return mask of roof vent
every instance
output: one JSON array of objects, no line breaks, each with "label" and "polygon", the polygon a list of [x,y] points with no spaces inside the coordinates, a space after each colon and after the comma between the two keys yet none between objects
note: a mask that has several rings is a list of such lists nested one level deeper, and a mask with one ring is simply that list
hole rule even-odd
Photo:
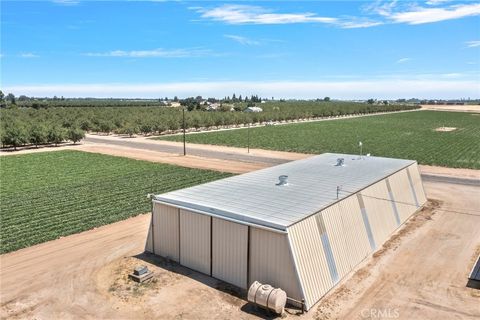
[{"label": "roof vent", "polygon": [[280,175],[279,178],[279,182],[275,185],[279,186],[283,186],[288,185],[288,175]]},{"label": "roof vent", "polygon": [[344,158],[337,158],[337,164],[336,162],[335,166],[344,166]]}]

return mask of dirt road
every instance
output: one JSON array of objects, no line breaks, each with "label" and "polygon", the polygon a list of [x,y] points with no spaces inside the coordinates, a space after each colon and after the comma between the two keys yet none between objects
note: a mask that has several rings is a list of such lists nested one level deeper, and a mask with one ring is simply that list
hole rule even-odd
[{"label": "dirt road", "polygon": [[118,315],[111,307],[99,294],[95,281],[96,272],[104,266],[121,257],[139,253],[143,251],[150,215],[141,215],[136,217],[96,229],[16,251],[1,256],[1,267],[0,271],[1,287],[1,317],[24,319],[28,318],[45,319],[101,318],[134,318],[133,314],[123,313]]},{"label": "dirt road", "polygon": [[[206,158],[221,159],[231,161],[236,161],[262,163],[270,165],[274,165],[283,163],[287,160],[293,160],[298,158],[298,154],[285,152],[278,152],[274,151],[270,153],[263,150],[253,149],[248,154],[246,149],[193,144],[188,144],[187,149],[187,154],[189,155]],[[138,149],[179,155],[183,155],[183,144],[175,142],[147,139],[143,137],[139,137],[131,139],[127,138],[110,136],[103,136],[87,135],[85,139],[86,143],[98,143]]]},{"label": "dirt road", "polygon": [[[143,252],[149,219],[149,215],[142,215],[121,222],[17,251],[1,256],[1,317],[15,319],[152,319],[181,319],[241,319],[258,318],[246,305],[244,301],[229,293],[231,289],[210,278],[184,268],[142,256],[135,257]],[[478,306],[479,295],[470,289],[465,288],[466,277],[472,264],[475,250],[480,251],[480,224],[479,201],[480,187],[433,183],[425,183],[428,196],[445,201],[430,219],[417,219],[416,226],[408,231],[389,248],[368,263],[367,271],[362,270],[340,287],[340,294],[335,294],[333,303],[313,308],[304,318],[362,318],[370,310],[385,308],[399,309],[399,319],[442,319],[447,318],[472,319],[480,317]],[[126,271],[139,263],[148,265],[156,274],[158,281],[151,286],[139,289],[125,281]],[[368,272],[368,277],[362,276],[363,272]],[[289,314],[288,318],[298,318]]]},{"label": "dirt road", "polygon": [[427,110],[445,111],[462,112],[469,112],[480,113],[480,105],[422,105],[420,109]]},{"label": "dirt road", "polygon": [[213,170],[238,174],[260,169],[267,167],[272,165],[260,162],[255,162],[237,161],[214,158],[207,158],[189,155],[185,156],[173,153],[169,153],[133,148],[104,144],[86,144],[76,149],[81,151],[104,154],[154,162],[174,164],[175,165],[193,168]]},{"label": "dirt road", "polygon": [[[242,148],[222,146],[193,144],[189,148],[189,153],[185,158],[182,154],[183,145],[177,142],[153,140],[143,137],[128,139],[116,136],[97,136],[89,135],[86,144],[77,147],[78,150],[127,157],[142,160],[167,163],[190,167],[236,173],[243,173],[295,160],[303,159],[314,155],[309,154],[257,149],[252,149],[249,154]],[[468,182],[464,179],[472,179],[471,184],[480,185],[480,170],[452,168],[420,165],[420,169],[425,179],[430,181],[445,182],[452,182],[462,178],[461,184]],[[199,154],[197,156],[190,154]]]}]

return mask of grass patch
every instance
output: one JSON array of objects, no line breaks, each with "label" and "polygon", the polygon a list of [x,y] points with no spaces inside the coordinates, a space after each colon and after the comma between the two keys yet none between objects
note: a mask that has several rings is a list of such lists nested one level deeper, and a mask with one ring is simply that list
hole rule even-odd
[{"label": "grass patch", "polygon": [[[369,153],[373,155],[397,158],[414,159],[423,164],[451,167],[480,169],[480,123],[477,117],[472,114],[461,112],[418,111],[404,113],[340,120],[255,128],[250,129],[250,148],[256,148],[318,154],[327,152],[350,153],[359,153],[358,141],[362,141],[364,153]],[[187,142],[193,143],[221,145],[243,147],[247,147],[247,130],[236,130],[187,135]],[[435,129],[440,127],[454,127],[458,129],[448,132],[439,132]],[[160,139],[175,141],[182,141],[182,136],[168,136]]]},{"label": "grass patch", "polygon": [[0,157],[1,171],[0,198],[1,225],[0,232],[0,253],[4,253],[118,221],[150,211],[150,201],[145,198],[147,193],[163,193],[229,176],[232,174],[187,168],[77,151],[58,151],[32,154]]}]

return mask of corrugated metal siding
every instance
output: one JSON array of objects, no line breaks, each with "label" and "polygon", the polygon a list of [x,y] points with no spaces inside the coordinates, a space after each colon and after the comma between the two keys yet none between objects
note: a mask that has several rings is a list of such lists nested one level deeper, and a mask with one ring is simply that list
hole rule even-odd
[{"label": "corrugated metal siding", "polygon": [[396,204],[398,211],[400,217],[401,223],[405,222],[417,209],[416,203],[412,193],[410,184],[406,170],[408,169],[404,169],[388,177],[389,181]]},{"label": "corrugated metal siding", "polygon": [[304,291],[307,308],[309,308],[317,301],[334,285],[329,268],[326,255],[324,251],[321,236],[325,231],[320,229],[315,217],[316,216],[312,216],[288,228],[288,234],[292,247],[292,254],[294,255],[299,276]]},{"label": "corrugated metal siding", "polygon": [[376,246],[375,240],[373,234],[372,228],[371,228],[367,212],[366,211],[365,206],[362,195],[359,193],[356,194],[358,202],[360,206],[361,214],[363,222],[364,227],[369,241],[371,250],[375,250]]},{"label": "corrugated metal siding", "polygon": [[419,170],[418,166],[416,163],[408,167],[415,191],[419,204],[422,205],[427,201],[424,189]]},{"label": "corrugated metal siding", "polygon": [[383,180],[359,192],[362,196],[368,218],[372,231],[375,243],[381,245],[398,226],[395,216],[395,213],[393,209],[385,180]]},{"label": "corrugated metal siding", "polygon": [[180,264],[181,264],[192,269],[206,274],[210,274],[211,248],[211,217],[204,215],[195,213],[180,209]]},{"label": "corrugated metal siding", "polygon": [[179,209],[174,207],[164,205],[156,203],[155,202],[154,207],[153,223],[154,227],[154,247],[155,251],[154,253],[173,260],[179,262]]},{"label": "corrugated metal siding", "polygon": [[[306,219],[288,228],[289,235],[299,274],[305,293],[307,305],[311,306],[315,303],[329,290],[333,287],[337,280],[346,275],[356,265],[369,255],[371,249],[366,230],[362,218],[360,206],[357,197],[353,195],[313,216]],[[328,237],[333,256],[327,253],[325,249],[325,241]],[[332,267],[336,268],[337,276],[333,275],[331,271]]]},{"label": "corrugated metal siding", "polygon": [[248,227],[240,224],[231,222],[221,219],[213,218],[212,228],[212,276],[219,279],[235,285],[241,288],[247,288],[248,236]]},{"label": "corrugated metal siding", "polygon": [[147,239],[145,249],[146,252],[153,253],[152,240],[152,230],[153,226],[152,222],[153,212],[151,217],[148,229]]},{"label": "corrugated metal siding", "polygon": [[[345,232],[342,221],[342,216],[343,212],[340,211],[338,204],[335,204],[326,209],[321,212],[325,225],[332,249],[333,254],[334,262],[337,268],[339,278],[341,278],[348,272],[349,268],[349,264],[347,251],[349,251],[346,246],[345,237]],[[339,279],[333,279],[335,283]]]},{"label": "corrugated metal siding", "polygon": [[289,249],[289,245],[287,235],[256,228],[250,226],[250,267],[249,286],[255,281],[270,284],[275,287],[279,287],[285,290],[288,296],[298,300],[302,299],[300,284],[298,283],[293,261]]},{"label": "corrugated metal siding", "polygon": [[338,204],[342,217],[346,244],[349,249],[348,254],[349,255],[350,269],[356,265],[370,254],[371,248],[360,211],[360,206],[356,196],[352,194],[352,196],[342,201]]},{"label": "corrugated metal siding", "polygon": [[356,265],[368,255],[371,249],[367,234],[361,214],[361,209],[357,197],[354,195],[322,211],[320,214],[323,217],[332,248],[333,253],[339,276],[339,278],[343,278]]},{"label": "corrugated metal siding", "polygon": [[394,211],[395,219],[398,227],[401,223],[401,220],[399,214],[397,206],[390,184],[388,177],[386,180],[385,178],[386,185],[388,190],[389,198],[392,207],[393,213]]}]

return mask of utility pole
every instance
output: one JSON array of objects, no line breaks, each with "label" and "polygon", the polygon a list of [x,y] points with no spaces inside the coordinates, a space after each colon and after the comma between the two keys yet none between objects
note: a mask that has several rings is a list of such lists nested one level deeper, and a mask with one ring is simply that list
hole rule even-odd
[{"label": "utility pole", "polygon": [[250,149],[250,123],[248,123],[247,134],[247,153],[249,153]]},{"label": "utility pole", "polygon": [[183,155],[186,156],[186,133],[185,116],[185,107],[182,107],[182,111],[183,125]]}]

